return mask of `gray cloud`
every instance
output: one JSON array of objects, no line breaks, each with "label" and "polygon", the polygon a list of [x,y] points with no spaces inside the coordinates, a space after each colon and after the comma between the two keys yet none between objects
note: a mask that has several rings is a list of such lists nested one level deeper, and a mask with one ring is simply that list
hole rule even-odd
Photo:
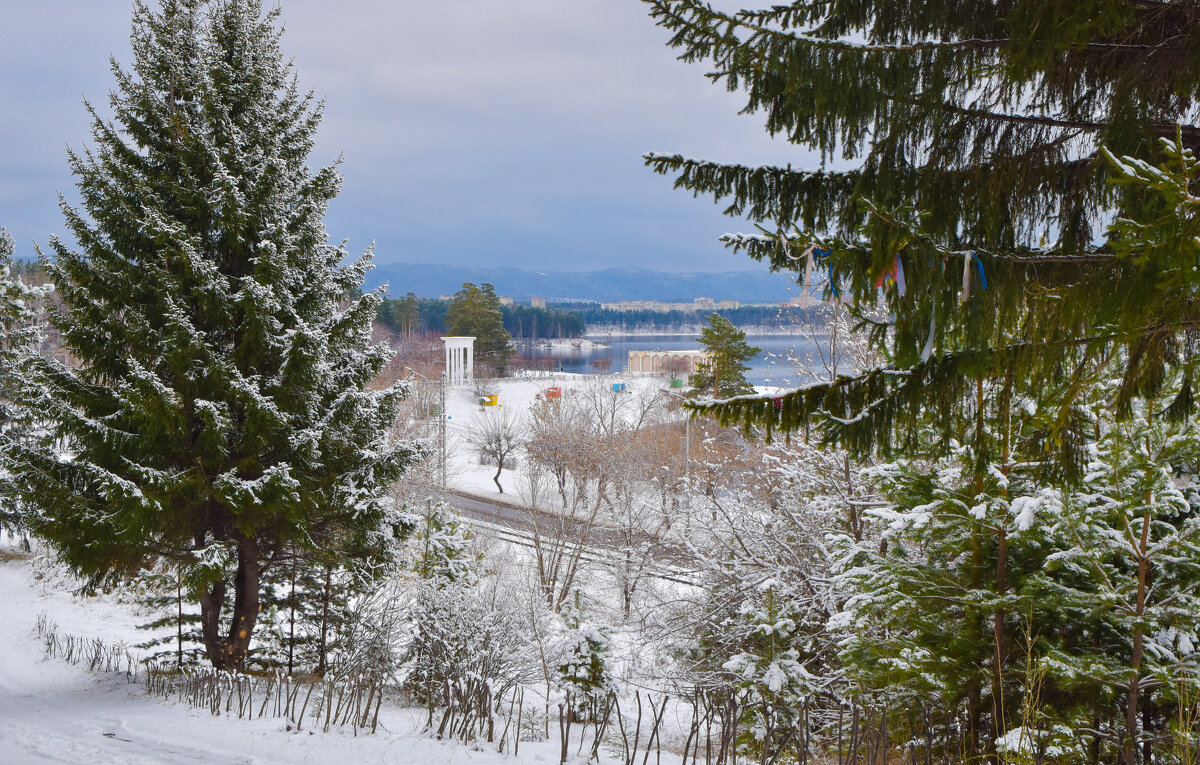
[{"label": "gray cloud", "polygon": [[[322,164],[344,156],[345,192],[332,206],[327,223],[332,237],[350,237],[355,248],[377,239],[380,261],[436,261],[570,270],[629,265],[688,270],[723,270],[756,266],[725,252],[715,238],[728,229],[747,229],[747,223],[722,218],[710,202],[671,190],[669,180],[643,169],[640,157],[647,150],[672,151],[730,161],[807,163],[805,156],[766,136],[757,118],[736,115],[743,101],[704,80],[702,67],[679,63],[638,0],[344,0],[283,0],[284,48],[294,57],[301,83],[326,99],[326,116],[313,161]],[[80,94],[101,105],[112,82],[107,56],[128,62],[129,4],[123,0],[44,0],[7,9],[4,45],[0,47],[0,99],[7,106],[0,115],[0,220],[18,239],[20,252],[63,227],[53,192],[72,190],[63,146],[83,146],[89,134]]]}]

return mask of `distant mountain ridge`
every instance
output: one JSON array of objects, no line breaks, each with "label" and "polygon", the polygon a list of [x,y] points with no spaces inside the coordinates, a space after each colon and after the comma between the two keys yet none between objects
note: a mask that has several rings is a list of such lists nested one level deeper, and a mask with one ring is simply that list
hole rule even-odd
[{"label": "distant mountain ridge", "polygon": [[433,298],[456,292],[464,282],[494,284],[497,294],[525,302],[531,297],[603,301],[656,300],[668,302],[690,301],[697,297],[707,297],[717,300],[736,300],[743,303],[765,303],[785,301],[799,293],[795,284],[786,274],[771,274],[765,267],[760,270],[713,273],[675,273],[645,269],[629,269],[615,268],[588,272],[538,271],[505,267],[491,268],[435,264],[388,263],[379,265],[367,275],[365,287],[372,288],[387,282],[394,298],[413,291],[418,297]]}]

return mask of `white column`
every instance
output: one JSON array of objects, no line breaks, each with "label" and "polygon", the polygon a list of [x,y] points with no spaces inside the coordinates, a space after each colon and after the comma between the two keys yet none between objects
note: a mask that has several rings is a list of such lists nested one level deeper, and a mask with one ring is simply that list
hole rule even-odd
[{"label": "white column", "polygon": [[471,384],[473,380],[473,349],[474,337],[443,337],[446,354],[446,370],[448,384],[452,387],[460,387]]}]

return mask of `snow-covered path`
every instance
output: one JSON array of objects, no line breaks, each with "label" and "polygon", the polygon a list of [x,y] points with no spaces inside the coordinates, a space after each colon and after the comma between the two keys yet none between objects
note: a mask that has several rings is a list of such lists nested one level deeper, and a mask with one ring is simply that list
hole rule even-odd
[{"label": "snow-covered path", "polygon": [[11,557],[0,549],[0,723],[0,764],[17,765],[28,763],[85,763],[92,765],[159,763],[186,763],[267,765],[289,763],[363,763],[511,765],[557,763],[555,745],[522,743],[519,757],[501,756],[492,751],[472,751],[460,745],[435,741],[412,733],[415,711],[391,710],[385,721],[391,733],[353,737],[350,732],[299,734],[286,731],[284,721],[273,719],[247,721],[215,717],[186,705],[147,698],[140,686],[128,684],[123,676],[99,675],[56,659],[44,658],[34,628],[38,613],[45,611],[64,634],[78,634],[110,640],[138,638],[133,629],[138,620],[130,608],[103,598],[74,598],[57,583],[37,580],[29,559]]},{"label": "snow-covered path", "polygon": [[[6,617],[0,620],[0,645],[4,646],[0,666],[0,752],[7,763],[111,763],[180,762],[243,763],[279,761],[254,756],[254,736],[229,730],[228,721],[214,720],[221,732],[210,741],[186,732],[198,722],[195,710],[161,704],[144,697],[139,688],[118,677],[94,675],[60,661],[44,659],[32,629],[38,613],[44,610],[76,627],[87,610],[68,608],[71,598],[60,597],[51,585],[33,579],[28,561],[10,558],[0,561],[0,603],[5,604]],[[95,609],[97,632],[109,632],[113,628],[111,607]],[[166,712],[178,713],[180,725],[171,726]]]}]

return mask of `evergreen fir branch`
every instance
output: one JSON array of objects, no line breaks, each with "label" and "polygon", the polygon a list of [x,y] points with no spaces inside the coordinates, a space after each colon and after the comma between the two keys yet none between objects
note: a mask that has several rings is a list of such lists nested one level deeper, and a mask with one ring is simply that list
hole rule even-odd
[{"label": "evergreen fir branch", "polygon": [[845,173],[809,172],[795,170],[789,166],[750,168],[738,165],[726,165],[675,155],[662,155],[650,153],[644,156],[645,164],[661,175],[676,174],[675,187],[692,191],[694,196],[704,193],[713,196],[715,201],[731,198],[725,213],[732,216],[746,216],[756,220],[799,222],[810,228],[824,228],[836,223],[838,214],[858,185],[860,174],[856,172]]},{"label": "evergreen fir branch", "polygon": [[[1165,33],[1157,20],[1135,12],[1097,18],[1063,9],[1022,8],[1011,17],[975,11],[964,17],[959,6],[904,7],[880,14],[870,4],[839,3],[782,5],[761,13],[722,14],[695,0],[651,2],[655,19],[675,33],[670,44],[683,49],[685,61],[711,60],[717,67],[711,77],[747,94],[746,111],[763,110],[768,131],[820,152],[823,159],[863,157],[853,191],[887,204],[914,202],[931,213],[931,224],[947,236],[960,231],[977,240],[1032,242],[1055,230],[1067,250],[1083,249],[1094,242],[1093,222],[1117,204],[1137,203],[1136,198],[1105,190],[1096,153],[1099,144],[1148,158],[1145,135],[1171,135],[1180,122],[1185,141],[1200,142],[1195,93],[1183,72],[1200,70],[1200,61],[1188,61],[1175,68],[1150,63],[1162,57],[1186,58],[1179,32]],[[753,202],[737,197],[727,211],[737,215],[753,207],[754,219],[793,223],[804,209],[805,224],[852,221],[853,194],[829,184],[824,190],[814,178],[795,201],[782,199],[787,190],[756,189]],[[886,49],[890,45],[922,45],[921,24],[932,41],[1009,40],[1009,44],[984,52]],[[694,191],[732,192],[730,179],[679,174],[678,185]],[[811,38],[761,25],[774,16],[791,23],[805,13],[820,27]],[[1180,29],[1195,29],[1197,20],[1183,14]],[[958,203],[980,189],[990,190],[968,205]],[[947,180],[961,170],[960,185],[949,189]],[[981,71],[996,82],[980,90]],[[1061,28],[1061,39],[1040,30]],[[767,216],[781,210],[791,217]]]}]

